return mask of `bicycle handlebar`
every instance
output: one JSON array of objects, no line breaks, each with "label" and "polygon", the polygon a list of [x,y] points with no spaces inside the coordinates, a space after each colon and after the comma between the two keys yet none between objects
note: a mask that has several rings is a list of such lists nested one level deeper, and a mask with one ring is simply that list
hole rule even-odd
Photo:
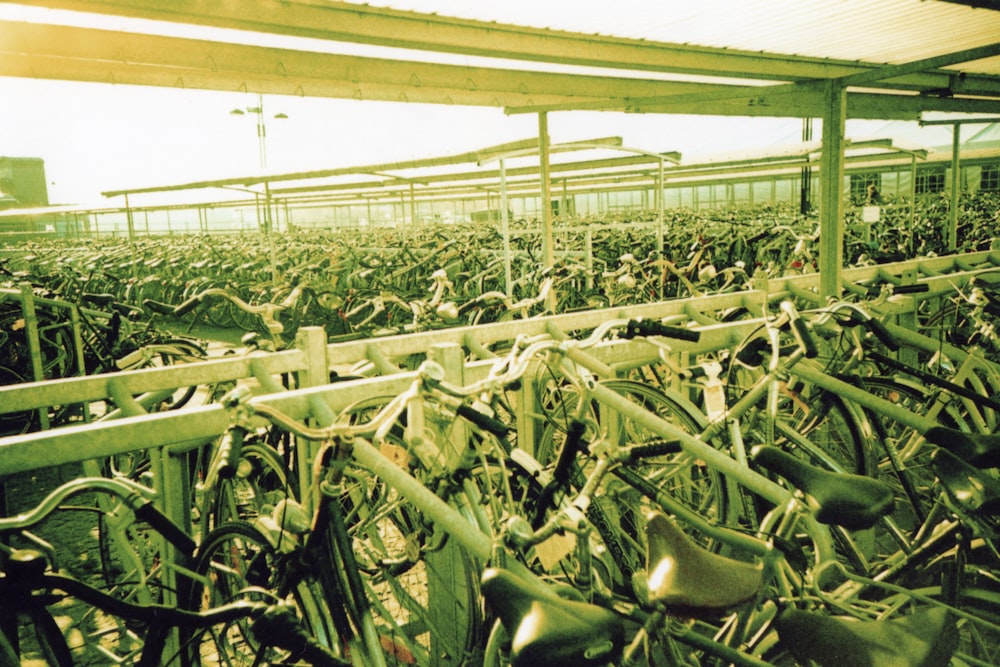
[{"label": "bicycle handlebar", "polygon": [[895,351],[900,348],[900,344],[880,319],[868,313],[857,304],[841,301],[828,306],[824,311],[832,314],[836,314],[842,311],[848,311],[850,319],[839,321],[844,326],[864,326],[889,349]]},{"label": "bicycle handlebar", "polygon": [[785,316],[793,334],[802,350],[806,358],[815,358],[819,354],[809,326],[799,315],[791,301],[783,301],[780,305],[780,309]]},{"label": "bicycle handlebar", "polygon": [[120,478],[85,477],[69,481],[59,486],[47,496],[32,510],[15,516],[0,518],[0,533],[15,531],[29,528],[45,519],[71,496],[79,493],[99,491],[116,496],[134,512],[137,518],[147,522],[184,555],[190,556],[195,551],[196,545],[193,539],[179,526],[152,504],[155,491],[135,482]]},{"label": "bicycle handlebar", "polygon": [[661,336],[694,342],[698,342],[701,335],[700,331],[675,326],[665,325],[659,322],[637,318],[628,321],[625,332],[621,337],[630,339],[636,336]]},{"label": "bicycle handlebar", "polygon": [[71,576],[45,571],[46,562],[41,553],[27,549],[19,551],[20,556],[10,560],[4,577],[0,577],[0,589],[10,588],[12,594],[21,595],[30,590],[61,591],[92,607],[119,618],[141,622],[160,631],[175,627],[204,628],[228,624],[245,619],[253,619],[250,630],[261,644],[285,649],[317,666],[346,667],[351,664],[339,659],[308,634],[292,607],[281,603],[273,604],[255,600],[237,600],[202,611],[195,611],[158,603],[139,603],[121,599]]}]

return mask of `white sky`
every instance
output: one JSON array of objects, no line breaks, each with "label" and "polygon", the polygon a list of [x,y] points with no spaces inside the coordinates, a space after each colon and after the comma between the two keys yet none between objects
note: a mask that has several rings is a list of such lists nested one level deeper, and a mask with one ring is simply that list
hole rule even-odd
[{"label": "white sky", "polygon": [[[232,116],[232,108],[256,106],[257,96],[248,94],[0,77],[0,157],[41,157],[45,162],[51,204],[118,205],[120,201],[104,199],[99,192],[257,174],[259,161],[254,114]],[[331,168],[449,155],[537,136],[537,115],[507,116],[499,109],[272,96],[264,96],[269,173]],[[700,162],[710,155],[798,142],[802,132],[800,119],[730,118],[624,114],[615,112],[550,112],[548,121],[551,140],[555,143],[621,135],[625,146],[655,151],[681,151],[686,163]],[[848,136],[868,136],[884,123],[848,123]],[[279,111],[289,117],[281,120],[272,118]]]}]

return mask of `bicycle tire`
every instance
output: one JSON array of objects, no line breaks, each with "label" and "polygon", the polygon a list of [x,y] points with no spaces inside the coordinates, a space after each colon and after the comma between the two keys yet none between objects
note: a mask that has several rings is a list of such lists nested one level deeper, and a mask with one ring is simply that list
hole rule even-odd
[{"label": "bicycle tire", "polygon": [[[733,518],[736,508],[733,503],[736,499],[726,478],[683,451],[678,445],[676,452],[646,459],[628,466],[680,506],[712,523],[725,524]],[[681,429],[694,435],[700,434],[707,424],[707,418],[691,403],[682,397],[635,380],[616,379],[601,381],[603,385],[630,399]],[[641,505],[651,502],[632,484],[612,479],[605,484],[604,496],[612,501],[594,509],[605,514],[600,523],[617,526],[618,537],[631,547],[633,566],[640,563],[642,550],[639,544]],[[608,436],[624,445],[649,444],[663,440],[626,419],[602,419],[598,416],[590,420],[591,435],[583,438],[594,437],[593,429],[604,430]],[[537,459],[544,464],[554,461],[565,434],[550,423],[546,426],[539,440]],[[626,572],[618,572],[620,586],[630,586]],[[706,542],[705,536],[696,536],[699,541]]]},{"label": "bicycle tire", "polygon": [[[456,544],[437,533],[406,500],[363,468],[349,465],[345,473],[344,495],[340,499],[352,552],[351,558],[357,564],[375,626],[383,645],[386,664],[448,667],[469,664],[469,656],[477,650],[480,627],[478,592],[479,567],[467,553]],[[346,407],[340,418],[364,421],[389,398],[374,398]],[[407,457],[404,441],[391,434],[382,450],[397,448],[396,455]],[[459,491],[451,495],[458,507],[469,507],[463,492]],[[421,469],[418,463],[407,464],[400,459],[419,478]],[[470,516],[470,529],[476,528]]]},{"label": "bicycle tire", "polygon": [[261,514],[266,514],[284,499],[298,500],[298,494],[292,481],[293,477],[280,453],[264,441],[243,443],[235,475],[231,478],[218,480],[213,494],[204,499],[199,510],[203,534],[230,521],[251,521]]},{"label": "bicycle tire", "polygon": [[[221,525],[204,536],[191,568],[192,576],[184,579],[179,599],[185,609],[198,610],[238,600],[280,601],[292,605],[297,611],[308,633],[336,654],[341,653],[340,634],[332,625],[332,616],[326,602],[314,583],[304,577],[295,583],[286,594],[279,592],[283,572],[282,555],[265,535],[252,524],[241,521],[233,521]],[[222,628],[196,632],[182,631],[182,663],[187,667],[194,667],[223,664],[233,666],[262,664],[258,661],[266,658],[265,664],[279,664],[288,656],[278,649],[261,647],[243,621]]]},{"label": "bicycle tire", "polygon": [[[75,661],[66,638],[54,617],[46,608],[30,610],[29,615],[31,623],[31,628],[24,628],[30,635],[30,639],[24,637],[20,643],[22,651],[19,662],[13,664],[28,665],[35,665],[47,667],[74,667]],[[28,641],[33,645],[26,651]]]}]

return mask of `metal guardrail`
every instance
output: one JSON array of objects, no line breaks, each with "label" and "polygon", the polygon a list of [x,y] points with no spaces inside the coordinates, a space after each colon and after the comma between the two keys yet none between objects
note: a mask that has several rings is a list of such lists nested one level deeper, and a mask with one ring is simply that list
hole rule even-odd
[{"label": "metal guardrail", "polygon": [[[762,315],[766,304],[785,298],[817,297],[818,273],[770,280],[753,290],[624,307],[595,310],[536,318],[328,344],[321,329],[305,328],[294,349],[248,357],[222,358],[184,365],[0,387],[0,411],[6,413],[148,393],[210,383],[245,380],[259,375],[295,374],[298,389],[267,400],[280,400],[291,414],[306,415],[310,395],[317,394],[335,410],[363,397],[391,394],[406,382],[405,361],[415,355],[425,355],[432,347],[450,344],[474,350],[524,334],[539,334],[554,326],[566,332],[591,328],[611,317],[677,318],[698,321],[702,335],[699,343],[677,342],[674,346],[679,354],[697,354],[731,346],[758,324],[751,320],[728,323],[717,322],[712,315],[737,306]],[[177,444],[195,446],[221,434],[227,426],[220,407],[203,406],[178,411],[128,417],[115,421],[78,425],[0,439],[0,476],[52,465]],[[855,284],[874,281],[897,284],[912,282],[927,282],[930,291],[886,304],[893,314],[904,314],[918,299],[939,298],[966,284],[970,278],[1000,266],[1000,254],[984,252],[844,270],[845,280]],[[367,359],[393,375],[328,384],[329,370]],[[643,346],[618,346],[606,350],[616,364],[648,362],[649,349]]]}]

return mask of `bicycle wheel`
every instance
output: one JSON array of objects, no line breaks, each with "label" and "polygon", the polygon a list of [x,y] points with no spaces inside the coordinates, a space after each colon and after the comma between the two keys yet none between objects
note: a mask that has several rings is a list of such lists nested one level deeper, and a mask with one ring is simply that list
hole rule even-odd
[{"label": "bicycle wheel", "polygon": [[232,478],[218,480],[214,494],[203,500],[203,505],[196,509],[200,515],[202,530],[205,534],[213,528],[231,521],[250,521],[263,514],[269,514],[278,503],[285,499],[297,499],[298,495],[294,487],[293,478],[280,452],[261,439],[259,434],[254,436],[258,440],[244,442],[235,474]]},{"label": "bicycle wheel", "polygon": [[[645,458],[625,467],[640,478],[647,488],[656,488],[657,494],[669,499],[677,506],[661,508],[668,512],[687,511],[711,523],[723,524],[730,520],[735,509],[732,505],[735,494],[731,494],[725,477],[682,450],[678,444],[667,454]],[[618,542],[629,555],[619,564],[615,579],[619,585],[629,587],[629,570],[639,566],[642,559],[640,518],[644,507],[654,502],[633,482],[624,477],[606,480],[601,498],[592,505],[591,514],[600,514],[591,518],[598,527],[610,528]],[[701,433],[707,420],[692,404],[681,397],[634,380],[608,380],[601,383],[684,431],[695,435]],[[583,442],[590,442],[601,436],[621,446],[663,443],[664,439],[625,417],[602,408],[595,403],[590,411]],[[565,433],[550,422],[540,437],[536,458],[543,463],[553,462],[565,441]],[[560,407],[560,411],[571,413],[576,396],[564,397],[572,405]],[[706,542],[704,536],[696,536],[699,541]]]},{"label": "bicycle wheel", "polygon": [[[182,339],[169,338],[144,346],[149,358],[142,364],[134,368],[154,368],[171,366],[202,361],[206,359],[208,353],[199,345],[191,341]],[[160,404],[160,410],[175,410],[187,405],[197,392],[198,385],[179,388],[174,394]]]},{"label": "bicycle wheel", "polygon": [[[469,664],[469,656],[478,644],[479,625],[478,580],[479,567],[467,553],[424,521],[420,513],[394,490],[363,468],[349,465],[345,473],[344,491],[340,499],[352,552],[388,665],[425,665],[445,667]],[[407,451],[403,440],[391,435],[381,449],[419,478],[423,475],[417,457]],[[380,399],[372,399],[347,408],[341,418],[362,421],[379,407]],[[459,507],[467,507],[471,504],[459,490],[445,497]],[[477,529],[470,516],[470,530]]]},{"label": "bicycle wheel", "polygon": [[365,600],[360,604],[343,591],[348,588],[348,581],[333,581],[329,575],[324,586],[338,599],[347,601],[352,609],[366,608],[371,620],[355,619],[356,624],[370,623],[378,638],[387,665],[429,665],[446,666],[467,664],[468,654],[475,648],[478,629],[477,568],[468,555],[456,545],[433,534],[432,528],[422,521],[418,512],[393,491],[356,466],[346,472],[344,493],[339,499],[350,546],[349,567],[356,568]]},{"label": "bicycle wheel", "polygon": [[[273,547],[267,537],[252,525],[241,521],[232,521],[217,528],[205,536],[192,566],[190,579],[184,579],[179,602],[187,609],[202,610],[240,600],[257,600],[269,603],[282,602],[293,606],[304,624],[305,629],[320,643],[340,655],[339,634],[332,625],[331,613],[315,584],[305,577],[290,577],[296,583],[286,584],[283,579],[287,567],[292,567],[281,552]],[[290,657],[282,650],[264,646],[250,633],[247,620],[198,632],[182,631],[182,655],[189,666],[284,664]]]},{"label": "bicycle wheel", "polygon": [[[29,410],[15,412],[7,412],[0,414],[0,437],[25,433],[31,428],[37,411]],[[0,387],[24,383],[26,379],[11,369],[0,365]],[[1,344],[0,349],[4,349]]]},{"label": "bicycle wheel", "polygon": [[54,617],[44,608],[30,610],[28,617],[30,623],[20,626],[17,644],[21,657],[16,656],[11,644],[7,641],[5,635],[0,638],[0,647],[5,646],[5,650],[0,650],[0,666],[11,667],[28,665],[40,667],[73,667],[76,663],[65,636]]}]

